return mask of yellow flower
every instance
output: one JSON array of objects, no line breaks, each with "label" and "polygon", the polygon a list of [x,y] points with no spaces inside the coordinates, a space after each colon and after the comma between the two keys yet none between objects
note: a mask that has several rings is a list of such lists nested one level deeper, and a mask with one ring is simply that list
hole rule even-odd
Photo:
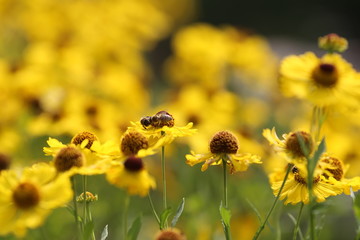
[{"label": "yellow flower", "polygon": [[292,132],[282,135],[283,140],[279,138],[276,133],[275,128],[272,128],[272,130],[268,129],[263,129],[263,136],[269,141],[270,145],[274,145],[274,150],[281,155],[284,155],[289,162],[292,163],[299,161],[301,162],[305,160],[306,156],[301,146],[299,139],[301,137],[305,146],[308,151],[308,155],[312,153],[314,146],[312,138],[310,134],[304,131]]},{"label": "yellow flower", "polygon": [[155,189],[156,185],[154,178],[152,178],[144,167],[142,159],[137,157],[132,156],[128,157],[124,163],[120,162],[113,162],[112,166],[108,170],[106,174],[107,180],[112,184],[116,186],[121,188],[125,188],[130,195],[135,195],[146,196],[150,189]]},{"label": "yellow flower", "polygon": [[[189,123],[183,127],[178,127],[174,125],[174,119],[171,114],[165,111],[161,111],[152,116],[148,116],[144,117],[138,122],[131,122],[132,126],[127,129],[130,131],[137,131],[143,134],[149,138],[150,145],[163,146],[169,144],[178,137],[189,136],[193,134],[198,130],[192,129],[193,123]],[[159,142],[156,145],[155,142]]]},{"label": "yellow flower", "polygon": [[326,106],[336,104],[354,105],[358,106],[360,94],[360,83],[359,76],[349,63],[344,60],[339,54],[325,54],[322,58],[318,58],[313,52],[308,52],[299,56],[292,55],[285,58],[282,62],[280,68],[280,83],[284,95],[292,97],[292,96],[308,100],[318,106]]},{"label": "yellow flower", "polygon": [[201,171],[205,171],[211,165],[217,165],[221,164],[223,160],[230,166],[230,173],[233,173],[241,171],[246,171],[249,165],[253,163],[260,164],[261,162],[259,156],[248,153],[238,153],[238,142],[235,136],[231,133],[227,131],[220,131],[214,135],[210,142],[210,152],[203,154],[196,154],[192,152],[186,155],[186,163],[191,166],[193,166],[198,163],[205,162],[202,166]]},{"label": "yellow flower", "polygon": [[[103,153],[111,152],[109,150],[105,150],[107,146],[102,146],[94,135],[87,132],[83,132],[78,134],[73,138],[71,143],[66,145],[57,140],[58,139],[50,138],[47,142],[50,147],[44,147],[43,150],[46,154],[54,157],[52,164],[54,165],[58,172],[67,172],[70,174],[77,174],[86,175],[101,174],[105,173],[110,161],[110,157]],[[92,149],[98,150],[103,152],[97,152]]]},{"label": "yellow flower", "polygon": [[45,163],[38,163],[29,168],[24,169],[20,176],[13,170],[3,171],[0,175],[0,235],[5,235],[9,233],[13,233],[19,237],[24,237],[28,228],[33,229],[42,225],[46,217],[50,214],[53,209],[60,207],[66,204],[72,197],[71,183],[66,175],[57,175],[56,169]]},{"label": "yellow flower", "polygon": [[[305,163],[299,163],[293,166],[280,195],[280,199],[282,200],[286,198],[285,205],[289,203],[294,204],[301,202],[305,203],[305,204],[309,203],[309,195],[307,183],[307,171]],[[343,184],[337,181],[333,181],[333,177],[326,177],[324,173],[318,168],[317,168],[314,175],[313,182],[313,187],[312,191],[314,196],[318,202],[323,202],[327,197],[341,194],[343,191]],[[286,168],[282,168],[284,169],[279,169],[271,174],[269,176],[272,189],[275,196],[278,194],[282,184],[285,176]]]}]

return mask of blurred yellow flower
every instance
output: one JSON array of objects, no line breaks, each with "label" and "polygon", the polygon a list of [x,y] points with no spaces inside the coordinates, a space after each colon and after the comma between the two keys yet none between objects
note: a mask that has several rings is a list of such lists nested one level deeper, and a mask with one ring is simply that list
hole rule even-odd
[{"label": "blurred yellow flower", "polygon": [[154,178],[150,176],[144,166],[142,159],[137,157],[132,156],[127,158],[124,162],[113,162],[111,167],[107,170],[106,175],[107,180],[112,184],[118,187],[126,189],[130,195],[139,195],[143,197],[147,195],[150,189],[155,189],[156,185]]},{"label": "blurred yellow flower", "polygon": [[260,164],[261,161],[259,156],[248,153],[238,153],[239,146],[236,137],[231,133],[227,131],[220,131],[214,135],[210,142],[210,152],[203,154],[196,154],[192,152],[186,155],[186,163],[191,166],[193,166],[198,163],[205,162],[202,166],[201,171],[206,171],[210,165],[220,165],[224,160],[230,168],[230,173],[233,173],[241,171],[246,171],[249,165],[253,163]]},{"label": "blurred yellow flower", "polygon": [[292,96],[308,100],[317,106],[327,106],[335,104],[344,104],[358,107],[360,94],[360,79],[351,65],[338,54],[325,54],[322,58],[318,58],[313,52],[308,52],[299,56],[292,55],[285,58],[282,62],[280,68],[280,81],[282,92],[287,96],[292,97]]},{"label": "blurred yellow flower", "polygon": [[18,237],[24,237],[28,228],[34,229],[42,225],[46,217],[50,214],[53,209],[63,206],[71,199],[73,194],[69,178],[65,175],[58,175],[55,168],[45,163],[40,163],[24,169],[20,175],[13,170],[3,171],[0,175],[0,224],[0,235],[5,235],[9,233],[13,233]]}]

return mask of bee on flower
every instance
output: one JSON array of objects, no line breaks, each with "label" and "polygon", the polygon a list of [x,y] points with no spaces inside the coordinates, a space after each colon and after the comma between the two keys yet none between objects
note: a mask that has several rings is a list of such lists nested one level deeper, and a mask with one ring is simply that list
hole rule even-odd
[{"label": "bee on flower", "polygon": [[1,215],[0,222],[0,235],[4,235],[12,233],[19,237],[24,237],[28,229],[33,229],[42,225],[46,217],[50,214],[53,209],[63,206],[72,198],[73,194],[70,181],[68,177],[64,175],[58,175],[56,169],[48,164],[44,163],[39,163],[27,168],[18,173],[12,170],[5,170],[0,173],[0,211]]},{"label": "bee on flower", "polygon": [[137,131],[149,137],[151,142],[158,141],[160,142],[162,146],[169,144],[177,137],[189,136],[195,133],[197,129],[192,129],[193,124],[190,121],[187,125],[183,127],[179,127],[175,125],[175,120],[171,114],[165,111],[158,111],[155,115],[151,116],[147,116],[143,117],[140,121],[136,122],[131,122],[132,126],[127,129]]},{"label": "bee on flower", "polygon": [[186,163],[191,166],[193,166],[196,164],[204,162],[201,168],[201,171],[206,171],[209,166],[214,165],[218,165],[222,164],[222,161],[226,161],[226,163],[230,168],[230,173],[233,173],[241,171],[246,171],[249,165],[253,163],[257,164],[261,163],[260,157],[249,153],[239,153],[239,146],[237,138],[233,134],[228,131],[220,131],[215,134],[212,138],[209,145],[210,152],[202,154],[197,154],[193,152],[186,155]]}]

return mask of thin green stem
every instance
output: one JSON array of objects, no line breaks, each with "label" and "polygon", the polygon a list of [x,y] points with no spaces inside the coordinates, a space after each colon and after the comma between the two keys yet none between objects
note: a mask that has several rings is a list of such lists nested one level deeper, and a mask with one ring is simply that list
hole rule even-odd
[{"label": "thin green stem", "polygon": [[160,228],[160,219],[155,209],[152,199],[150,195],[150,193],[148,193],[148,197],[153,213],[159,225]]},{"label": "thin green stem", "polygon": [[130,199],[129,195],[126,192],[125,194],[124,204],[123,221],[123,236],[124,238],[122,239],[126,240],[127,238],[127,230],[128,226],[127,222],[128,214],[128,210]]},{"label": "thin green stem", "polygon": [[167,195],[166,178],[166,168],[164,152],[165,152],[165,148],[166,147],[162,146],[161,153],[161,157],[162,173],[163,189],[163,206],[164,210],[167,209]]},{"label": "thin green stem", "polygon": [[266,224],[280,197],[282,191],[284,187],[285,183],[292,168],[292,165],[289,164],[284,178],[282,184],[276,197],[271,208],[270,209],[264,221],[259,227],[253,239],[254,240],[258,239],[258,238],[263,230]]},{"label": "thin green stem", "polygon": [[224,204],[225,208],[228,208],[228,199],[227,194],[228,196],[227,189],[227,165],[226,160],[223,159],[223,174],[224,182],[223,180],[224,188]]},{"label": "thin green stem", "polygon": [[74,209],[73,214],[75,219],[76,227],[77,231],[76,232],[77,237],[79,236],[80,232],[80,224],[78,214],[78,210],[76,196],[76,183],[75,176],[73,176],[72,175],[71,180],[73,191],[73,201]]},{"label": "thin green stem", "polygon": [[[222,161],[223,163],[223,170],[224,186],[223,184],[224,190],[224,206],[227,210],[228,208],[228,199],[227,182],[227,159],[225,158],[224,157]],[[223,223],[224,231],[226,239],[227,240],[231,240],[231,234],[230,227],[227,223]]]},{"label": "thin green stem", "polygon": [[[86,206],[86,210],[89,222],[92,222],[92,217],[90,208],[90,204],[89,202]],[[93,226],[92,228],[91,236],[91,240],[96,240]],[[86,200],[85,198],[85,202],[87,202]]]},{"label": "thin green stem", "polygon": [[293,240],[296,240],[297,238],[297,234],[299,230],[299,226],[302,213],[303,207],[304,207],[304,203],[302,201],[300,207],[300,208],[296,222],[296,224],[294,230],[293,236]]},{"label": "thin green stem", "polygon": [[86,211],[88,203],[86,200],[87,181],[87,176],[85,175],[83,175],[83,195],[84,199],[83,204],[84,204],[83,211],[83,227],[85,230],[85,227],[88,221],[87,215],[87,211]]}]

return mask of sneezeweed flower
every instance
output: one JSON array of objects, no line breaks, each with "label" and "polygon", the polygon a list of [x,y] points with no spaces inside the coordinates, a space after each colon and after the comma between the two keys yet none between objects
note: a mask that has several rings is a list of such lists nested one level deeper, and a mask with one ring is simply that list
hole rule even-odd
[{"label": "sneezeweed flower", "polygon": [[158,232],[155,238],[155,240],[185,240],[187,239],[184,233],[179,230],[180,229],[174,228],[168,228],[163,230],[162,230]]},{"label": "sneezeweed flower", "polygon": [[111,167],[107,170],[106,175],[107,180],[112,184],[120,188],[123,188],[127,190],[128,194],[133,195],[139,195],[143,197],[147,195],[150,189],[155,189],[156,185],[154,178],[150,176],[144,166],[142,159],[134,156],[132,156],[127,158],[124,162],[113,162]]},{"label": "sneezeweed flower", "polygon": [[149,141],[154,142],[159,141],[162,146],[169,144],[177,137],[189,136],[195,133],[197,129],[192,129],[193,123],[189,123],[183,127],[179,127],[175,125],[175,121],[172,115],[165,111],[160,111],[155,114],[156,115],[143,117],[140,121],[136,122],[131,122],[132,126],[127,129],[137,131],[143,134],[149,138]]},{"label": "sneezeweed flower", "polygon": [[47,142],[50,147],[44,147],[43,149],[46,155],[54,156],[52,163],[54,165],[58,172],[66,172],[71,175],[75,174],[88,175],[101,174],[105,173],[106,169],[109,165],[110,158],[104,155],[92,150],[93,146],[97,149],[102,149],[100,144],[95,135],[91,133],[87,132],[82,132],[73,137],[71,143],[66,145],[57,140],[58,139],[50,138]]},{"label": "sneezeweed flower", "polygon": [[28,229],[33,229],[42,225],[46,217],[50,214],[53,209],[63,206],[71,199],[73,194],[69,178],[65,175],[58,175],[55,168],[45,163],[39,163],[25,169],[19,174],[12,170],[2,171],[0,175],[0,212],[1,216],[0,221],[0,235],[5,235],[13,232],[17,237],[24,237]]},{"label": "sneezeweed flower", "polygon": [[81,203],[86,202],[93,202],[98,201],[98,196],[96,193],[95,195],[90,192],[86,191],[86,193],[84,197],[84,192],[81,193],[76,199],[76,201]]},{"label": "sneezeweed flower", "polygon": [[220,131],[214,135],[210,142],[209,146],[210,152],[203,154],[196,154],[192,152],[186,155],[186,163],[191,166],[193,166],[198,163],[205,162],[202,166],[201,171],[206,171],[210,165],[218,165],[222,164],[223,159],[230,168],[230,173],[233,173],[241,171],[246,171],[249,165],[253,163],[260,164],[261,161],[259,156],[248,153],[239,153],[239,146],[237,138],[231,133],[227,131]]},{"label": "sneezeweed flower", "polygon": [[263,129],[263,136],[269,141],[270,145],[274,145],[274,150],[281,155],[284,155],[288,161],[288,162],[293,163],[298,162],[302,162],[306,160],[306,156],[302,148],[300,137],[303,140],[304,146],[308,151],[307,155],[309,155],[313,152],[314,148],[314,143],[310,134],[304,131],[291,132],[287,134],[283,134],[281,140],[277,135],[274,127],[272,130],[268,129]]},{"label": "sneezeweed flower", "polygon": [[[343,178],[344,174],[343,164],[338,159],[330,157],[325,153],[320,159],[314,173],[312,189],[313,194],[317,202],[324,202],[328,197],[338,195],[345,191],[348,195],[350,191],[350,186],[353,186],[355,191],[359,189],[359,184],[357,179],[351,180],[346,180]],[[286,198],[285,204],[289,203],[294,204],[301,202],[306,204],[309,203],[309,196],[307,178],[308,180],[306,162],[300,163],[293,165],[290,173],[285,183],[279,198],[282,200]],[[277,169],[274,173],[270,174],[270,180],[275,197],[279,192],[285,175],[286,169]]]},{"label": "sneezeweed flower", "polygon": [[319,38],[318,43],[318,44],[320,48],[325,50],[329,52],[329,53],[336,52],[344,52],[348,47],[348,40],[334,33],[332,33]]},{"label": "sneezeweed flower", "polygon": [[322,58],[318,58],[313,52],[308,52],[299,56],[292,55],[285,58],[282,62],[280,68],[280,85],[284,95],[290,97],[296,97],[301,99],[305,99],[320,107],[328,106],[338,104],[345,104],[346,106],[350,106],[354,105],[358,106],[360,94],[360,85],[359,76],[353,68],[352,65],[345,60],[338,54],[325,54]]}]

